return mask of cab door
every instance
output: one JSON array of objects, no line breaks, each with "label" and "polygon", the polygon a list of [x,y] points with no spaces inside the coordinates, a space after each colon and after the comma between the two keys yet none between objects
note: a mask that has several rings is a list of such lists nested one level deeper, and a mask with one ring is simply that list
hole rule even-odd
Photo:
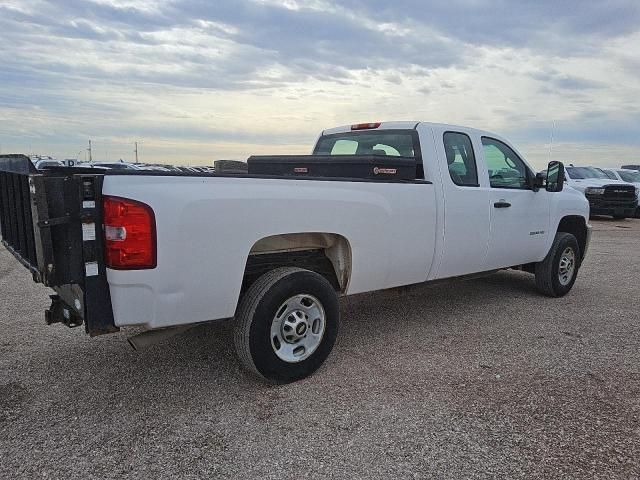
[{"label": "cab door", "polygon": [[513,149],[503,141],[484,135],[481,139],[485,167],[489,178],[489,207],[491,216],[487,262],[487,269],[502,268],[540,261],[544,258],[547,239],[549,235],[549,217],[550,201],[549,192],[543,189],[534,192],[532,186],[534,173]]},{"label": "cab door", "polygon": [[466,132],[434,128],[433,132],[442,185],[444,218],[442,224],[443,238],[441,242],[441,254],[435,278],[445,278],[486,271],[485,266],[490,225],[490,211],[488,205],[489,191],[486,185],[480,185],[477,157],[482,148],[477,137]]}]

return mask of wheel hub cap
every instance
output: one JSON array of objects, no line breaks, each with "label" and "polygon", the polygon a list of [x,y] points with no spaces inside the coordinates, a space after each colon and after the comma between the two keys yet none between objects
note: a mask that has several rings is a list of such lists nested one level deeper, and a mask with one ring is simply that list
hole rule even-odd
[{"label": "wheel hub cap", "polygon": [[564,286],[568,285],[571,281],[573,277],[575,270],[576,260],[574,251],[571,247],[567,247],[563,252],[560,258],[560,262],[558,272],[558,277],[560,284]]},{"label": "wheel hub cap", "polygon": [[273,350],[281,360],[291,363],[299,362],[307,358],[315,351],[322,341],[326,323],[325,313],[321,303],[317,298],[307,294],[300,294],[286,300],[277,311],[273,319],[271,329],[271,342]]},{"label": "wheel hub cap", "polygon": [[281,337],[288,343],[296,343],[303,339],[308,328],[308,315],[300,310],[294,310],[287,315],[281,325]]}]

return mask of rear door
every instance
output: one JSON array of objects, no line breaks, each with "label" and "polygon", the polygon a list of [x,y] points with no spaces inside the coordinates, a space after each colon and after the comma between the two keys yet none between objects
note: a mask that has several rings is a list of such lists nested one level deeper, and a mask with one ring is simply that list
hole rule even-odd
[{"label": "rear door", "polygon": [[503,141],[492,137],[484,136],[481,139],[485,169],[489,182],[489,208],[491,216],[491,226],[489,236],[489,245],[486,265],[488,269],[503,268],[538,261],[544,257],[547,239],[549,235],[549,213],[550,203],[549,192],[543,189],[535,192],[532,187],[534,173],[513,149]]},{"label": "rear door", "polygon": [[490,227],[489,190],[486,185],[481,185],[479,180],[478,155],[482,148],[478,138],[463,130],[434,128],[434,140],[441,173],[442,190],[444,199],[444,220],[441,225],[445,237],[441,243],[441,255],[436,277],[445,278],[480,272],[486,270],[485,265]]}]

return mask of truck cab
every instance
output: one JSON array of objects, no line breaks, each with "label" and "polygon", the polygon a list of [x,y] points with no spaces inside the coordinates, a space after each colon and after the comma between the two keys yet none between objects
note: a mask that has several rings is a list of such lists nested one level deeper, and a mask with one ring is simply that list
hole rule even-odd
[{"label": "truck cab", "polygon": [[[541,188],[533,169],[511,143],[497,134],[466,127],[424,122],[394,122],[348,125],[323,131],[312,153],[341,156],[373,153],[383,156],[415,155],[419,164],[417,175],[432,183],[439,210],[437,214],[435,248],[439,253],[433,259],[428,278],[435,279],[451,277],[533,262],[546,252],[563,216],[584,215],[588,208],[584,198],[569,189],[562,192],[551,193]],[[414,150],[408,150],[409,141],[399,140],[401,135],[415,135]],[[469,242],[468,233],[474,231],[474,242]]]}]

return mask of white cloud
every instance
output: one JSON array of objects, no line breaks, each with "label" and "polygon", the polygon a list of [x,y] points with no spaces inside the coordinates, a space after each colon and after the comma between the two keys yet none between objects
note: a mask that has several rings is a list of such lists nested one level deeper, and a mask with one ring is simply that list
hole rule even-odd
[{"label": "white cloud", "polygon": [[[252,153],[306,153],[319,130],[339,124],[378,120],[409,119],[466,124],[499,132],[512,139],[540,166],[545,160],[550,126],[555,120],[558,155],[600,163],[634,160],[640,126],[640,88],[637,80],[640,69],[640,32],[628,30],[629,19],[604,18],[607,30],[589,33],[595,13],[581,14],[575,18],[561,17],[547,26],[537,22],[539,11],[531,11],[532,23],[508,13],[510,28],[497,32],[491,18],[480,16],[476,23],[465,17],[450,18],[454,8],[482,9],[486,2],[454,3],[426,13],[419,2],[401,1],[394,13],[372,4],[315,0],[255,0],[250,3],[221,0],[213,4],[192,0],[165,2],[122,0],[73,1],[67,9],[49,2],[5,2],[0,5],[0,39],[6,47],[0,51],[3,72],[0,78],[0,141],[4,149],[32,149],[61,156],[74,155],[90,138],[107,147],[111,155],[131,156],[131,142],[141,140],[145,153],[158,161],[209,163],[214,157],[243,158]],[[612,22],[623,22],[617,31]]]}]

